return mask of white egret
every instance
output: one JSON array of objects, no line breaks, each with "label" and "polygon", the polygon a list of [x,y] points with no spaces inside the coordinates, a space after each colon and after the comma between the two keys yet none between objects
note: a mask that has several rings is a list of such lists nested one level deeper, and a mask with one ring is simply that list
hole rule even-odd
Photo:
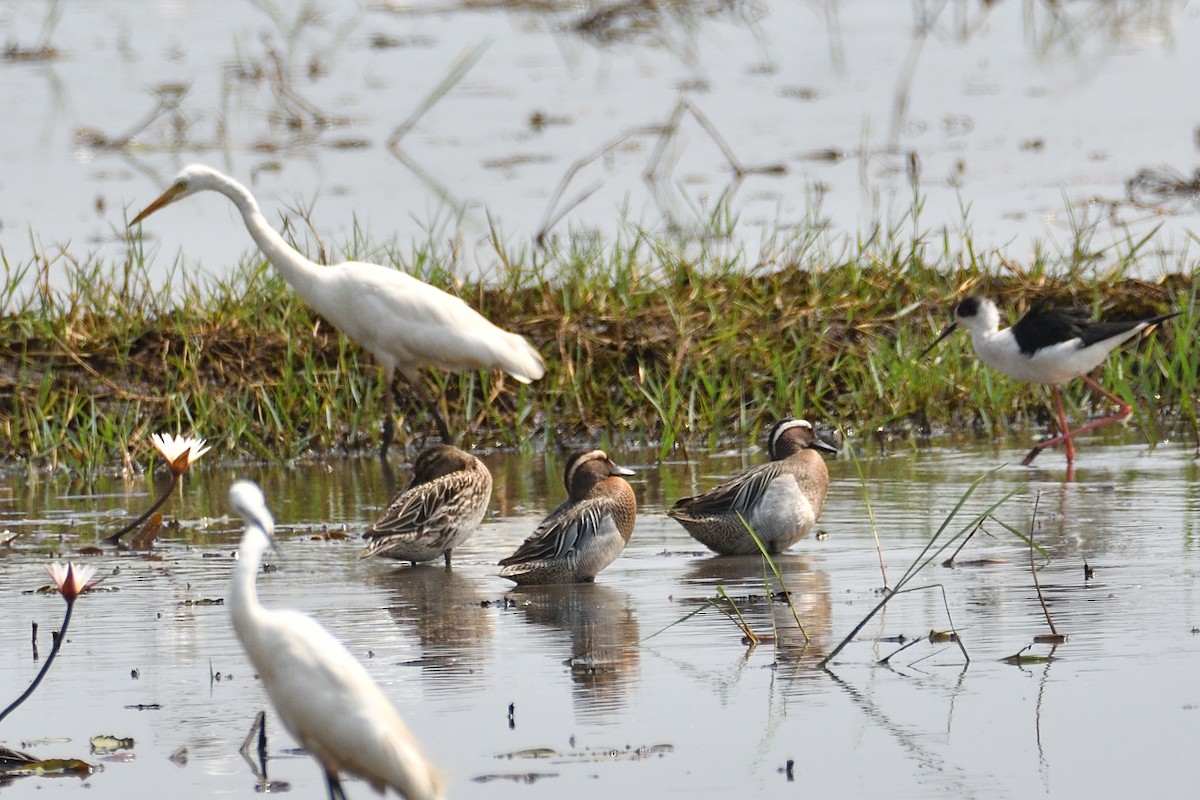
[{"label": "white egret", "polygon": [[[157,210],[200,191],[211,190],[223,194],[234,203],[257,246],[290,285],[319,314],[372,355],[381,368],[386,417],[381,452],[385,454],[394,433],[393,406],[393,381],[397,371],[418,391],[421,368],[436,367],[449,370],[500,369],[526,384],[543,377],[545,366],[540,354],[525,338],[495,326],[460,299],[400,271],[371,263],[351,262],[322,266],[305,258],[268,224],[250,191],[239,182],[204,165],[188,165],[178,175],[168,189],[132,220],[132,227]],[[450,433],[434,401],[428,404],[444,441],[452,444]]]},{"label": "white egret", "polygon": [[241,479],[229,489],[229,503],[245,520],[245,531],[239,546],[239,559],[230,580],[229,611],[237,634],[282,721],[294,738],[319,762],[324,771],[331,799],[346,798],[337,773],[344,772],[363,778],[379,793],[390,787],[409,800],[431,800],[444,797],[443,782],[383,692],[353,655],[315,620],[294,610],[266,610],[257,599],[255,583],[264,552],[273,545],[273,520],[259,486]]}]

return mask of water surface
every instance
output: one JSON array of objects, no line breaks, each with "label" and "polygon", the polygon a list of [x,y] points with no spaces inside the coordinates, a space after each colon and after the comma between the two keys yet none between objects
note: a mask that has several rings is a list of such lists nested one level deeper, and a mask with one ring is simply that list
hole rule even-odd
[{"label": "water surface", "polygon": [[[785,605],[765,603],[760,559],[711,557],[662,512],[677,496],[706,487],[762,458],[757,450],[654,466],[651,453],[621,452],[618,460],[636,467],[641,512],[630,546],[594,585],[515,591],[494,570],[561,496],[559,455],[488,454],[497,485],[489,520],[456,554],[453,570],[358,561],[356,533],[380,512],[390,481],[375,460],[284,468],[229,468],[201,463],[167,507],[170,526],[153,553],[91,556],[112,591],[82,597],[61,659],[33,698],[2,725],[0,742],[45,756],[82,757],[103,767],[88,780],[21,778],[10,790],[123,798],[163,784],[186,796],[249,796],[258,781],[236,751],[266,699],[233,635],[224,606],[194,604],[223,597],[240,526],[224,516],[224,493],[235,476],[260,480],[282,526],[279,569],[258,578],[264,604],[311,612],[361,657],[450,780],[450,797],[769,796],[1018,797],[1144,794],[1149,780],[1163,797],[1189,795],[1198,775],[1190,750],[1199,735],[1197,465],[1188,445],[1168,442],[1157,446],[1097,439],[1082,443],[1073,481],[1066,481],[1061,453],[1044,453],[1033,470],[1014,466],[1024,451],[932,449],[860,454],[889,579],[896,581],[978,476],[1001,464],[968,501],[960,523],[1015,489],[996,517],[1027,531],[1036,494],[1039,580],[1066,645],[1031,648],[1051,660],[1021,665],[1001,663],[1047,630],[1032,584],[1028,548],[996,522],[987,522],[950,567],[932,566],[912,585],[940,584],[971,661],[954,645],[922,641],[880,665],[908,640],[951,627],[940,591],[898,596],[823,672],[815,666],[880,599],[881,575],[862,487],[847,456],[829,462],[835,480],[819,530],[778,560],[811,642],[805,643]],[[14,697],[39,666],[31,659],[29,622],[39,621],[43,655],[64,606],[57,596],[28,593],[46,582],[40,566],[53,550],[72,555],[150,500],[145,479],[80,486],[56,477],[10,482],[3,525],[24,532],[0,558],[0,688]],[[269,713],[270,781],[286,781],[299,796],[322,796],[322,777]],[[721,586],[734,597],[753,630],[779,639],[750,648],[729,618],[701,607]],[[88,753],[87,740],[98,733],[134,738],[132,754],[112,762]],[[180,746],[188,748],[186,766],[167,759]],[[348,783],[350,796],[370,796],[368,786]]]},{"label": "water surface", "polygon": [[[402,254],[427,241],[454,254],[462,273],[487,275],[497,265],[489,234],[493,223],[513,247],[527,246],[540,232],[562,241],[591,232],[610,238],[635,223],[659,234],[706,229],[725,201],[738,224],[729,247],[772,256],[797,231],[824,230],[833,243],[853,235],[948,235],[954,250],[968,233],[976,253],[997,249],[1020,264],[1032,258],[1036,242],[1069,253],[1082,230],[1081,251],[1098,252],[1113,241],[1130,242],[1161,226],[1138,269],[1149,277],[1178,264],[1153,252],[1184,247],[1198,219],[1194,191],[1168,196],[1128,185],[1143,169],[1190,180],[1197,152],[1193,53],[1200,49],[1197,6],[1186,2],[710,2],[648,4],[670,10],[588,27],[602,6],[576,3],[471,3],[277,4],[230,0],[211,3],[78,1],[67,4],[11,3],[0,9],[0,36],[11,48],[1,71],[0,242],[11,265],[47,253],[50,285],[64,285],[72,259],[54,258],[62,246],[78,261],[93,252],[123,262],[125,221],[160,193],[182,164],[200,160],[237,176],[257,193],[271,222],[283,219],[311,256],[337,258],[347,242],[397,243]],[[191,275],[225,276],[252,244],[225,200],[213,196],[159,213],[145,227],[156,280],[165,280],[181,252]],[[458,59],[477,54],[463,78],[419,113]],[[748,174],[738,180],[721,143]],[[665,135],[683,101],[688,105],[672,135]],[[915,197],[921,198],[921,217],[910,219]]]}]

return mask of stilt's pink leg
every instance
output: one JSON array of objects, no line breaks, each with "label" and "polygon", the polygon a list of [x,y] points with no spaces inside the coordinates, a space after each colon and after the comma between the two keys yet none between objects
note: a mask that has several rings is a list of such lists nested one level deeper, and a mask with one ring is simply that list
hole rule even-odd
[{"label": "stilt's pink leg", "polygon": [[1118,405],[1118,411],[1111,415],[1091,422],[1071,432],[1072,437],[1124,419],[1131,413],[1132,407],[1126,403],[1120,398],[1109,392],[1088,376],[1080,376],[1088,385]]},{"label": "stilt's pink leg", "polygon": [[1075,434],[1069,429],[1064,410],[1059,386],[1051,386],[1060,428],[1059,435],[1041,442],[1034,446],[1023,460],[1022,465],[1028,466],[1042,450],[1062,442],[1066,443],[1067,458],[1068,464],[1073,463],[1074,457],[1074,448],[1070,437]]},{"label": "stilt's pink leg", "polygon": [[1131,412],[1132,408],[1124,400],[1108,391],[1097,382],[1089,376],[1084,375],[1080,378],[1091,387],[1118,405],[1121,410],[1118,412],[1119,418],[1123,418]]},{"label": "stilt's pink leg", "polygon": [[1065,445],[1067,460],[1067,464],[1072,464],[1074,460],[1075,452],[1070,429],[1066,417],[1059,387],[1053,386],[1053,394],[1055,399],[1059,419],[1061,436]]},{"label": "stilt's pink leg", "polygon": [[1033,448],[1021,463],[1028,466],[1041,450],[1063,441],[1066,441],[1068,465],[1073,462],[1074,450],[1071,438],[1124,419],[1131,413],[1132,407],[1115,395],[1105,389],[1089,376],[1085,375],[1080,378],[1093,389],[1119,406],[1118,411],[1111,415],[1088,423],[1072,431],[1067,428],[1058,387],[1052,387],[1063,432],[1058,436],[1040,443]]}]

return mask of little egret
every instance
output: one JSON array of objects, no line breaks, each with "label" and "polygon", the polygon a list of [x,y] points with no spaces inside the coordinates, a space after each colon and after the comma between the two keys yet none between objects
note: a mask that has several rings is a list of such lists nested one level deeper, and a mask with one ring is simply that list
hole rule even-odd
[{"label": "little egret", "polygon": [[[1050,385],[1055,403],[1060,430],[1059,435],[1038,443],[1023,459],[1023,465],[1029,465],[1043,448],[1064,442],[1068,465],[1073,463],[1075,454],[1072,437],[1121,420],[1131,413],[1132,407],[1104,388],[1087,374],[1100,365],[1114,349],[1151,326],[1182,313],[1175,311],[1140,320],[1113,322],[1093,321],[1087,309],[1046,308],[1044,302],[1037,303],[1014,325],[1000,330],[1000,313],[995,303],[987,298],[967,297],[956,305],[953,321],[919,357],[923,357],[960,325],[970,331],[975,352],[984,363],[1017,380]],[[1118,406],[1115,413],[1070,431],[1063,408],[1060,386],[1077,377]]]},{"label": "little egret", "polygon": [[257,599],[255,583],[264,552],[273,545],[273,520],[258,485],[241,479],[229,489],[229,503],[245,520],[245,531],[239,546],[239,557],[230,581],[229,609],[236,633],[287,730],[323,767],[331,800],[346,798],[337,773],[344,772],[363,778],[379,793],[390,787],[409,800],[433,800],[444,796],[443,782],[383,692],[352,654],[314,619],[293,610],[266,610]]},{"label": "little egret", "polygon": [[[348,262],[323,266],[304,258],[267,223],[250,191],[233,179],[204,165],[187,165],[168,188],[129,223],[134,226],[159,209],[198,192],[209,190],[221,193],[234,203],[257,246],[284,278],[315,311],[373,356],[381,368],[386,417],[380,454],[385,454],[394,434],[393,405],[393,381],[397,370],[417,392],[421,368],[436,367],[448,370],[502,370],[525,384],[541,378],[546,370],[539,352],[523,337],[497,327],[458,298],[398,270],[368,263]],[[428,402],[443,441],[452,443],[450,433],[434,401]]]}]

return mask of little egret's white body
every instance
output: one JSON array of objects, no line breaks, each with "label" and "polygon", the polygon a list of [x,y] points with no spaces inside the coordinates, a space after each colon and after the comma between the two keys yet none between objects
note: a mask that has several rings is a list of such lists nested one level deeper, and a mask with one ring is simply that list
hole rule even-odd
[{"label": "little egret's white body", "polygon": [[444,796],[442,778],[432,766],[386,696],[357,659],[314,619],[293,610],[266,610],[257,599],[255,583],[264,552],[272,545],[273,521],[260,488],[250,481],[237,481],[229,490],[229,502],[246,523],[230,585],[229,609],[236,632],[284,725],[298,742],[321,764],[326,776],[331,799],[345,796],[337,776],[340,771],[361,777],[379,792],[391,787],[408,800],[433,800]]},{"label": "little egret's white body", "polygon": [[[1098,367],[1111,352],[1149,327],[1179,314],[1176,310],[1145,319],[1114,322],[1094,321],[1086,308],[1047,308],[1044,303],[1037,303],[1012,327],[1000,328],[1001,317],[997,305],[988,298],[966,297],[955,307],[954,320],[924,352],[923,356],[960,326],[970,331],[975,352],[984,363],[1018,380],[1050,385],[1056,408],[1060,429],[1059,435],[1042,441],[1029,452],[1022,463],[1028,466],[1041,450],[1061,442],[1065,447],[1068,464],[1073,463],[1075,454],[1072,437],[1124,419],[1133,411],[1129,404],[1104,388],[1087,374]],[[1118,406],[1117,412],[1072,430],[1068,427],[1059,386],[1077,377]]]},{"label": "little egret's white body", "polygon": [[[249,189],[231,178],[204,165],[189,165],[181,171],[168,189],[133,219],[132,226],[163,207],[203,190],[217,191],[230,199],[241,213],[246,228],[263,254],[302,298],[337,329],[371,353],[382,370],[386,415],[382,450],[386,452],[392,433],[392,381],[397,371],[416,389],[421,368],[436,367],[449,370],[500,369],[525,384],[541,378],[546,370],[539,352],[523,337],[497,327],[457,297],[392,268],[361,262],[345,262],[324,267],[303,257],[267,223]],[[435,406],[433,412],[443,438],[449,441],[449,432]]]}]

